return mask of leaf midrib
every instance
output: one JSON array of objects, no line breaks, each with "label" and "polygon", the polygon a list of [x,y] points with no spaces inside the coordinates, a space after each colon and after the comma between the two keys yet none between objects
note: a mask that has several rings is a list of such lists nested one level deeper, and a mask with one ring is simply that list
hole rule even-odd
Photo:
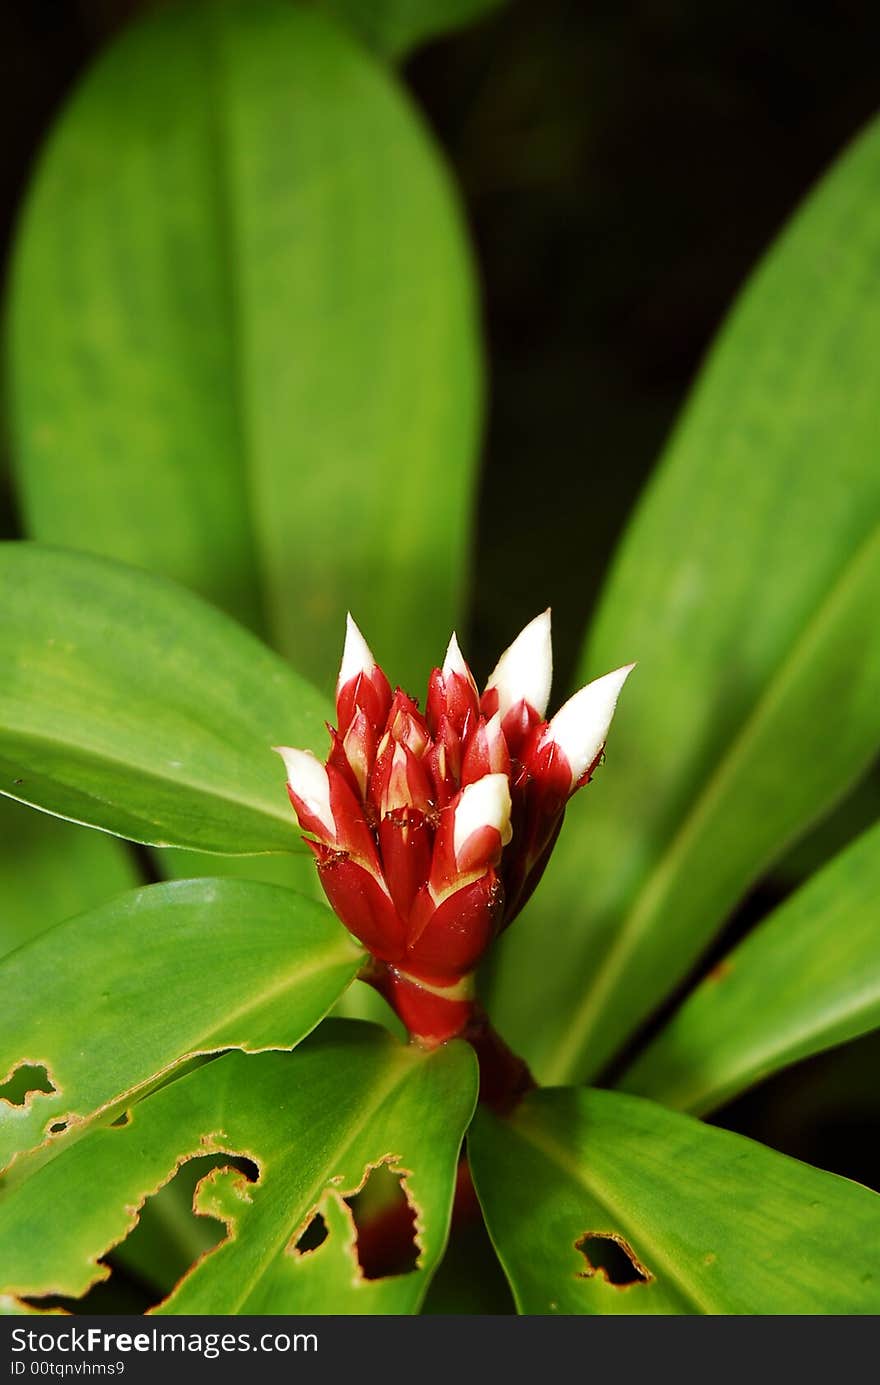
[{"label": "leaf midrib", "polygon": [[604,1000],[613,990],[616,979],[650,926],[658,898],[661,902],[669,881],[674,879],[680,860],[685,859],[691,843],[747,752],[749,744],[777,703],[783,698],[801,663],[810,656],[812,645],[832,619],[865,560],[880,539],[880,525],[875,525],[841,570],[824,599],[798,635],[764,688],[696,797],[666,849],[661,854],[620,927],[592,983],[573,1012],[552,1061],[547,1065],[547,1080],[551,1085],[568,1079],[596,1019],[601,1015]]},{"label": "leaf midrib", "polygon": [[[413,1070],[409,1055],[405,1052],[395,1055],[395,1062],[401,1065],[400,1071],[393,1072],[391,1079],[373,1092],[360,1117],[344,1142],[335,1146],[330,1157],[324,1162],[324,1172],[315,1178],[304,1201],[308,1207],[315,1206],[330,1189],[331,1168],[341,1166],[377,1112],[396,1089],[409,1079]],[[280,1234],[270,1240],[270,1248],[260,1265],[248,1279],[244,1291],[226,1312],[237,1315],[267,1273],[292,1234],[291,1224],[282,1218],[283,1225]],[[189,1272],[177,1288],[182,1288],[190,1278]],[[417,1264],[417,1270],[423,1267]]]},{"label": "leaf midrib", "polygon": [[249,539],[256,607],[262,633],[268,630],[264,564],[261,546],[258,542],[253,489],[252,445],[244,366],[244,315],[242,307],[243,288],[239,239],[233,208],[233,188],[226,113],[230,105],[222,99],[228,88],[223,53],[225,15],[219,5],[205,15],[208,40],[206,45],[208,80],[208,154],[214,176],[212,182],[218,232],[218,248],[224,287],[224,309],[229,325],[228,343],[231,372],[231,394],[236,425],[235,441],[241,478],[241,493],[245,508],[244,520]]},{"label": "leaf midrib", "polygon": [[803,1058],[826,1050],[871,1031],[880,1019],[880,981],[874,979],[872,988],[858,992],[857,1004],[850,1004],[845,996],[837,997],[834,1004],[821,1012],[821,1021],[800,1017],[782,1032],[777,1029],[769,1036],[740,1043],[735,1051],[730,1047],[736,1036],[732,1026],[722,1035],[723,1045],[714,1038],[707,1056],[720,1055],[721,1060],[714,1069],[697,1069],[689,1082],[686,1077],[672,1084],[661,1082],[650,1092],[626,1084],[626,1072],[619,1085],[621,1089],[644,1095],[699,1117],[714,1110],[755,1083]]},{"label": "leaf midrib", "polygon": [[[134,772],[143,782],[152,781],[176,790],[190,790],[218,803],[252,811],[271,822],[285,823],[294,831],[292,816],[279,804],[277,811],[266,802],[243,796],[237,797],[201,782],[195,778],[173,777],[123,758],[107,750],[7,724],[0,729],[0,747],[4,747],[6,733],[13,733],[19,742],[68,754],[75,754],[95,765],[107,764],[118,767],[130,774]],[[142,813],[107,799],[102,799],[75,786],[61,784],[66,790],[75,792],[87,801],[117,806],[133,818],[157,829],[161,824]],[[37,809],[74,822],[81,821],[34,803]],[[30,804],[30,800],[0,788],[4,796]],[[82,823],[118,837],[124,834],[93,824]],[[144,844],[159,846],[176,846],[175,842],[150,841]],[[215,850],[214,854],[260,854],[250,852],[232,853]],[[189,848],[201,851],[211,849],[198,846]],[[270,847],[265,854],[275,854]],[[6,743],[6,751],[14,749]]]}]

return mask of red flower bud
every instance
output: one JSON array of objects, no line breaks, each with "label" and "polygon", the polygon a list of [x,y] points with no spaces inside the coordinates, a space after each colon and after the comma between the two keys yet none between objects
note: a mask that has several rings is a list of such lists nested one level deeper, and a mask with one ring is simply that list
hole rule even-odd
[{"label": "red flower bud", "polygon": [[509,778],[511,773],[511,753],[502,727],[500,713],[496,712],[487,722],[482,718],[469,739],[461,770],[461,780],[464,785],[471,784],[485,775],[499,773]]},{"label": "red flower bud", "polygon": [[472,1012],[468,979],[494,936],[517,915],[540,879],[560,830],[567,800],[591,775],[601,757],[617,697],[632,665],[594,681],[569,700],[548,723],[544,720],[552,669],[549,611],[529,623],[498,662],[481,697],[453,635],[442,667],[431,672],[425,717],[411,697],[390,685],[350,616],[337,688],[337,726],[325,766],[308,752],[283,747],[291,802],[317,861],[323,889],[342,922],[377,959],[369,978],[388,996],[410,1029],[427,1042],[439,1042],[459,1032]]},{"label": "red flower bud", "polygon": [[475,681],[461,653],[456,636],[452,634],[442,669],[434,669],[430,675],[426,707],[427,719],[432,734],[436,737],[441,721],[445,718],[458,737],[463,739],[475,723],[479,713],[479,697]]},{"label": "red flower bud", "polygon": [[345,926],[373,955],[386,962],[401,961],[405,953],[405,928],[383,884],[371,873],[342,852],[335,852],[318,844],[309,843],[317,859],[320,880],[329,902]]},{"label": "red flower bud", "polygon": [[339,735],[344,737],[356,713],[361,710],[377,732],[384,728],[391,703],[391,689],[387,678],[379,666],[350,614],[347,618],[346,639],[336,689],[336,709]]},{"label": "red flower bud", "polygon": [[496,931],[503,902],[503,889],[494,869],[490,868],[475,879],[447,895],[436,905],[429,885],[419,893],[412,913],[407,943],[406,972],[428,982],[452,981],[470,973],[477,964]]},{"label": "red flower bud", "polygon": [[383,816],[379,825],[379,841],[385,878],[393,901],[402,919],[408,919],[415,900],[426,879],[431,863],[434,833],[424,813],[415,808],[403,807]]},{"label": "red flower bud", "polygon": [[385,737],[381,745],[369,786],[369,798],[380,818],[401,808],[414,807],[425,813],[432,807],[432,789],[429,771],[407,744]]}]

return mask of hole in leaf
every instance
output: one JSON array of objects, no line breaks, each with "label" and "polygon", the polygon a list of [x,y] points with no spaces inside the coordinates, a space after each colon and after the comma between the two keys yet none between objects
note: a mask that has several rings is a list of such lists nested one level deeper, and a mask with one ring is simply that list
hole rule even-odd
[{"label": "hole in leaf", "polygon": [[111,1128],[122,1128],[128,1125],[131,1120],[131,1112],[128,1110],[124,1110],[118,1117],[111,1122]]},{"label": "hole in leaf", "polygon": [[628,1242],[616,1233],[590,1232],[584,1234],[576,1243],[576,1247],[583,1255],[588,1268],[580,1273],[579,1278],[590,1278],[597,1275],[614,1287],[623,1289],[635,1284],[648,1283],[653,1279],[653,1275],[638,1259]]},{"label": "hole in leaf", "polygon": [[57,1089],[49,1076],[48,1070],[45,1065],[27,1062],[22,1062],[17,1065],[4,1083],[0,1087],[0,1100],[4,1100],[13,1106],[25,1106],[29,1104],[29,1098],[38,1094],[50,1095],[55,1093]]},{"label": "hole in leaf", "polygon": [[[218,1205],[216,1212],[207,1197],[202,1202],[200,1185],[226,1174],[237,1184],[256,1184],[259,1179],[259,1167],[245,1155],[213,1154],[195,1156],[183,1162],[166,1184],[146,1198],[136,1223],[124,1240],[108,1252],[99,1263],[110,1270],[109,1277],[95,1284],[79,1299],[53,1295],[22,1300],[42,1309],[60,1309],[76,1315],[115,1313],[143,1314],[161,1303],[198,1260],[222,1243],[230,1235],[230,1227]],[[193,1202],[198,1193],[200,1213],[193,1211]]]},{"label": "hole in leaf", "polygon": [[416,1211],[408,1196],[404,1181],[404,1172],[393,1167],[387,1161],[369,1170],[366,1180],[360,1191],[344,1200],[351,1213],[356,1232],[356,1252],[362,1275],[367,1281],[410,1273],[417,1268],[419,1249],[416,1234]]},{"label": "hole in leaf", "polygon": [[57,1121],[50,1123],[48,1127],[48,1133],[52,1135],[61,1133],[68,1128],[68,1122],[65,1118]]},{"label": "hole in leaf", "polygon": [[319,1211],[312,1216],[295,1244],[294,1251],[300,1255],[305,1255],[317,1249],[326,1241],[329,1234],[325,1219]]}]

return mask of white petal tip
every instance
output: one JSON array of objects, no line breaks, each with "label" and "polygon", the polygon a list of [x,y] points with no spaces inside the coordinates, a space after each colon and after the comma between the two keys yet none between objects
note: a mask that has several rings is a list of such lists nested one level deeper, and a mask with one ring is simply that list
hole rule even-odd
[{"label": "white petal tip", "polygon": [[605,744],[620,692],[636,664],[632,663],[621,667],[589,683],[566,702],[549,723],[549,733],[565,754],[571,767],[574,784],[596,759]]},{"label": "white petal tip", "polygon": [[549,607],[528,623],[500,658],[487,683],[487,689],[496,688],[498,695],[500,712],[503,717],[509,709],[523,699],[537,711],[540,716],[544,715],[549,699],[552,677],[551,611]]},{"label": "white petal tip", "polygon": [[337,688],[342,688],[352,679],[363,673],[369,674],[376,665],[376,661],[359,628],[349,612],[346,617],[346,633],[342,658],[338,677]]},{"label": "white petal tip", "polygon": [[326,775],[323,765],[311,751],[285,746],[277,746],[271,748],[283,758],[288,775],[288,779],[292,784],[298,778],[308,774],[314,774],[316,768]]},{"label": "white petal tip", "polygon": [[452,633],[446,652],[441,672],[447,677],[451,672],[466,678],[470,677],[469,670],[461,652],[456,633]]},{"label": "white petal tip", "polygon": [[501,835],[502,843],[506,845],[511,835],[511,800],[508,776],[502,773],[491,773],[464,787],[455,809],[453,850],[458,857],[469,837],[475,832],[487,826],[496,828]]},{"label": "white petal tip", "polygon": [[294,795],[301,800],[308,811],[321,822],[330,836],[335,835],[335,823],[330,804],[330,789],[329,778],[325,766],[311,751],[282,746],[273,748],[282,757],[286,769],[288,785]]}]

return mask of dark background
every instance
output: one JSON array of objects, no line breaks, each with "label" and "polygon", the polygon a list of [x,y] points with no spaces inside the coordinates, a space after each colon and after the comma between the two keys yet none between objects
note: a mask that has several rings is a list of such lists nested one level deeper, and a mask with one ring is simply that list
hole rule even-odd
[{"label": "dark background", "polygon": [[[663,443],[711,337],[750,269],[815,179],[880,105],[880,9],[864,2],[758,4],[756,0],[638,0],[631,4],[580,0],[515,0],[473,29],[435,43],[409,61],[404,75],[452,163],[475,240],[483,289],[491,391],[481,495],[470,648],[480,668],[550,596],[553,603],[560,682],[572,672],[583,623],[622,525]],[[30,166],[56,111],[95,51],[149,0],[30,0],[1,7],[0,28],[3,152],[0,173],[0,234],[4,256]],[[880,1187],[880,1129],[877,1088],[880,1042],[862,1040],[790,1070],[728,1107],[719,1120],[818,1164]],[[798,870],[765,882],[733,926],[733,933],[785,892]],[[0,530],[16,532],[11,496],[0,502]]]}]

